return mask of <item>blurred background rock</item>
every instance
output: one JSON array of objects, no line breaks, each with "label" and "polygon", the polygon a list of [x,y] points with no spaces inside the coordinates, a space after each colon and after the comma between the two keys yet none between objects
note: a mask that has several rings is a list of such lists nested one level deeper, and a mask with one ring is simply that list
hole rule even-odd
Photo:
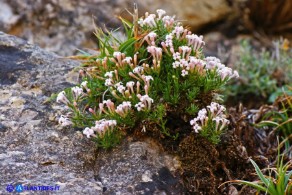
[{"label": "blurred background rock", "polygon": [[[78,53],[77,49],[96,48],[96,40],[93,34],[94,28],[94,24],[98,26],[106,26],[110,29],[114,29],[122,26],[116,16],[122,16],[131,19],[127,10],[132,11],[133,5],[133,0],[0,0],[0,31],[21,37],[47,50],[55,52],[62,56],[72,55]],[[146,11],[153,13],[159,8],[166,10],[169,15],[176,15],[176,18],[191,28],[193,32],[205,35],[210,42],[209,44],[212,48],[212,41],[216,42],[223,39],[235,37],[241,34],[247,34],[255,37],[269,45],[270,36],[280,35],[287,36],[292,30],[292,0],[192,0],[137,0],[139,8],[139,13],[142,14]],[[219,33],[209,33],[214,31]]]}]

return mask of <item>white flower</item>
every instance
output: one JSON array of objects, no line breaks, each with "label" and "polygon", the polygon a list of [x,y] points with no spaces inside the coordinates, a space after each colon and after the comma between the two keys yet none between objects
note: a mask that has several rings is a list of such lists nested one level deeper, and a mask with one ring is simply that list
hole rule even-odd
[{"label": "white flower", "polygon": [[216,125],[215,130],[218,131],[218,126],[219,128],[220,123],[222,120],[222,118],[218,117],[216,117],[211,120],[216,122]]},{"label": "white flower", "polygon": [[148,110],[152,109],[151,108],[151,104],[155,101],[151,98],[150,98],[147,94],[143,96],[139,96],[137,95],[142,103],[143,103],[144,106],[147,106]]},{"label": "white flower", "polygon": [[151,39],[153,39],[157,37],[157,34],[154,32],[150,32],[147,36]]},{"label": "white flower", "polygon": [[222,80],[223,80],[227,77],[228,78],[232,76],[233,75],[232,70],[232,69],[228,67],[224,67],[224,68],[218,70],[218,71],[220,75]]},{"label": "white flower", "polygon": [[238,72],[235,70],[233,73],[233,77],[238,78],[239,76]]},{"label": "white flower", "polygon": [[114,85],[114,81],[110,78],[108,79],[106,79],[105,82],[105,86],[113,86]]},{"label": "white flower", "polygon": [[104,76],[110,78],[114,77],[113,76],[114,71],[109,71],[111,72],[106,72]]},{"label": "white flower", "polygon": [[149,86],[150,86],[150,80],[153,80],[153,77],[149,75],[144,76],[146,75],[142,75],[142,78],[146,85]]},{"label": "white flower", "polygon": [[58,119],[60,120],[58,121],[61,126],[68,126],[74,124],[70,121],[71,120],[63,115],[60,115],[62,116]]},{"label": "white flower", "polygon": [[113,55],[115,58],[119,58],[122,54],[122,53],[118,51],[119,52],[114,52]]},{"label": "white flower", "polygon": [[85,88],[87,88],[88,81],[84,81],[79,85]]},{"label": "white flower", "polygon": [[144,110],[142,109],[145,108],[145,104],[142,102],[137,103],[135,106],[137,108],[137,112],[138,111]]},{"label": "white flower", "polygon": [[221,60],[215,57],[210,56],[205,58],[206,64],[206,68],[209,69],[213,69],[219,66],[220,67],[222,67],[222,65],[220,61]]},{"label": "white flower", "polygon": [[77,100],[80,96],[84,94],[83,91],[83,89],[77,86],[73,87],[71,89],[74,95],[75,100]]},{"label": "white flower", "polygon": [[194,119],[190,121],[190,123],[192,126],[196,124],[198,120],[199,119],[195,118]]},{"label": "white flower", "polygon": [[141,17],[138,21],[138,23],[142,28],[144,25],[144,21]]},{"label": "white flower", "polygon": [[166,15],[166,11],[161,9],[157,9],[157,11],[156,11],[158,15],[158,17],[160,20],[165,13]]},{"label": "white flower", "polygon": [[131,93],[135,93],[134,92],[133,86],[135,85],[135,82],[131,81],[130,81],[126,83],[126,86]]},{"label": "white flower", "polygon": [[185,58],[185,54],[189,54],[191,52],[191,48],[187,46],[183,46],[179,47],[182,51],[183,52],[182,57],[183,58]]},{"label": "white flower", "polygon": [[184,70],[183,69],[181,74],[184,78],[187,74],[188,76],[188,71]]},{"label": "white flower", "polygon": [[181,54],[179,52],[175,52],[173,55],[173,59],[176,60],[180,60],[181,58]]},{"label": "white flower", "polygon": [[178,61],[174,61],[176,62],[173,62],[172,66],[173,64],[173,68],[178,68],[180,66],[180,62]]},{"label": "white flower", "polygon": [[121,85],[117,87],[117,90],[122,94],[124,94],[124,92],[126,88],[122,85]]},{"label": "white flower", "polygon": [[66,96],[65,91],[63,91],[59,93],[56,100],[59,104],[61,102],[65,104],[69,104],[70,103]]},{"label": "white flower", "polygon": [[90,138],[90,136],[94,135],[94,131],[90,128],[86,127],[83,131],[83,135],[84,134],[88,137],[86,138]]},{"label": "white flower", "polygon": [[150,14],[149,16],[144,19],[143,24],[144,25],[148,25],[150,27],[156,27],[156,24],[155,20],[156,16],[155,14]]},{"label": "white flower", "polygon": [[145,69],[141,66],[138,66],[133,69],[133,73],[139,74],[143,74],[144,70]]}]

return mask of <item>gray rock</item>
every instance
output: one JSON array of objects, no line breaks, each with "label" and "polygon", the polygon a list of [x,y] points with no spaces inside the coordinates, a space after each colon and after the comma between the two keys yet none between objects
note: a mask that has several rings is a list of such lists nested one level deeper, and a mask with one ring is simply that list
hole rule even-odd
[{"label": "gray rock", "polygon": [[[62,56],[66,56],[76,54],[78,49],[85,50],[88,48],[97,48],[97,41],[94,35],[94,23],[100,27],[104,27],[104,25],[110,29],[123,28],[123,26],[116,16],[126,17],[128,20],[132,21],[131,15],[127,11],[133,12],[133,0],[51,0],[2,0],[0,3],[0,30],[23,38],[32,43],[37,44],[49,51],[55,52]],[[179,0],[162,0],[158,1],[150,0],[136,1],[139,7],[139,15],[142,16],[147,11],[151,13],[155,13],[157,9],[165,9],[168,15],[177,15],[176,19],[182,21],[186,25],[196,31],[209,24],[226,19],[229,14],[233,11],[228,4],[226,0]]]},{"label": "gray rock", "polygon": [[73,128],[61,128],[57,123],[57,118],[62,112],[64,108],[56,103],[46,101],[52,93],[56,93],[68,86],[72,86],[77,79],[76,73],[72,69],[79,66],[79,62],[62,58],[53,53],[47,52],[42,49],[16,37],[0,32],[0,176],[0,194],[7,194],[6,186],[11,184],[15,187],[19,183],[25,185],[60,186],[60,190],[46,193],[77,194],[182,194],[182,186],[174,173],[181,167],[179,161],[173,156],[166,154],[154,140],[134,141],[130,138],[126,138],[121,145],[111,151],[97,151],[94,143],[82,135],[82,133]]}]

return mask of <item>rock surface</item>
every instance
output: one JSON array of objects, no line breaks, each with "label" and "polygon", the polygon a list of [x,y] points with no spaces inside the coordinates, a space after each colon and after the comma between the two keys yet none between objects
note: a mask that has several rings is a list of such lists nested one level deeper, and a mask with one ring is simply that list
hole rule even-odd
[{"label": "rock surface", "polygon": [[[66,0],[2,0],[0,3],[0,30],[23,38],[34,44],[38,44],[41,47],[49,51],[55,52],[62,56],[66,56],[76,54],[78,49],[84,50],[87,48],[96,48],[96,39],[93,34],[94,30],[94,23],[101,28],[104,25],[111,29],[115,29],[122,26],[116,16],[121,16],[126,17],[131,21],[131,17],[127,10],[132,12],[133,6],[133,0],[76,0],[72,1]],[[168,15],[176,15],[178,20],[182,20],[184,24],[189,26],[195,31],[208,24],[215,22],[224,18],[231,12],[231,8],[227,5],[227,0],[213,0],[209,1],[201,0],[164,0],[160,1],[148,0],[136,1],[139,7],[139,12],[142,16],[146,10],[151,13],[155,13],[156,9],[165,9]]]},{"label": "rock surface", "polygon": [[195,31],[199,30],[202,27],[206,25],[220,20],[227,16],[232,11],[228,4],[226,0],[207,0],[209,1],[201,0],[162,0],[158,1],[154,0],[144,0],[137,3],[144,9],[151,12],[151,13],[155,13],[157,9],[163,9],[170,15],[176,15],[176,19],[182,21],[186,25],[191,27]]},{"label": "rock surface", "polygon": [[177,177],[172,173],[179,168],[179,163],[175,157],[166,154],[157,143],[150,140],[140,141],[134,141],[128,138],[117,148],[109,152],[97,151],[95,145],[78,131],[72,128],[63,129],[57,124],[57,119],[63,108],[56,103],[46,101],[51,94],[58,92],[67,86],[71,86],[77,79],[76,73],[70,70],[80,65],[78,62],[62,58],[52,53],[47,52],[16,37],[0,32],[0,176],[0,194],[7,194],[6,187],[11,183],[14,187],[20,183],[24,185],[60,186],[60,190],[55,192],[62,194],[182,194],[182,188]]}]

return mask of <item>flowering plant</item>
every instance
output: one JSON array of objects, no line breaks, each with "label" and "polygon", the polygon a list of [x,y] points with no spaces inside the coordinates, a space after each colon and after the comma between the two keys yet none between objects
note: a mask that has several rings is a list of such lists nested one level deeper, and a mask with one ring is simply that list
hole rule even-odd
[{"label": "flowering plant", "polygon": [[[225,108],[216,103],[221,87],[225,85],[228,80],[234,77],[238,77],[238,73],[222,64],[219,59],[212,57],[205,57],[202,50],[205,43],[202,36],[198,36],[182,26],[180,22],[176,21],[174,16],[166,16],[165,10],[157,10],[157,15],[146,13],[144,17],[138,18],[137,9],[135,11],[133,24],[121,18],[126,32],[126,40],[122,41],[108,32],[97,29],[95,34],[99,40],[99,55],[89,57],[80,72],[83,82],[78,86],[66,89],[58,95],[57,102],[64,103],[70,111],[66,116],[61,116],[60,121],[62,125],[72,125],[83,128],[83,133],[88,137],[93,137],[99,146],[106,148],[113,147],[127,130],[140,128],[145,133],[159,129],[159,134],[163,137],[167,136],[175,139],[193,131],[207,137],[211,136],[212,143],[218,143],[220,135],[228,123],[225,114]],[[192,120],[200,109],[205,107],[211,103],[211,105],[200,111],[198,117]],[[177,123],[179,128],[173,129],[173,123]],[[190,128],[181,128],[185,126]]]}]

